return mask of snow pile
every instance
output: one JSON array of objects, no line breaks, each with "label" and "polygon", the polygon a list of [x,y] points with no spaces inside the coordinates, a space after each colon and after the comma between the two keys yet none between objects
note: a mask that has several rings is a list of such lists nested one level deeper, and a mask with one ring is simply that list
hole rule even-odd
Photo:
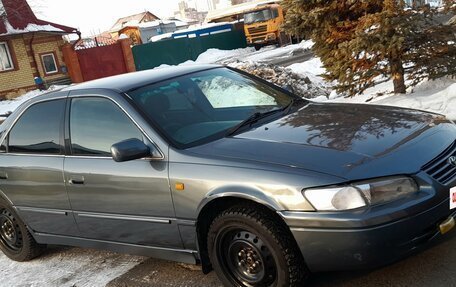
[{"label": "snow pile", "polygon": [[242,58],[250,54],[255,52],[255,50],[252,46],[248,48],[243,48],[231,50],[210,49],[203,53],[199,55],[195,63],[205,64],[216,63],[224,61],[229,60],[235,57],[240,58]]},{"label": "snow pile", "polygon": [[322,85],[321,81],[312,81],[306,72],[296,73],[290,69],[270,64],[239,63],[235,63],[230,65],[232,66],[257,76],[267,81],[275,84],[290,91],[299,96],[310,99],[321,97],[327,98],[329,95],[328,89]]},{"label": "snow pile", "polygon": [[79,287],[104,286],[114,279],[125,273],[137,265],[144,261],[144,257],[124,255],[107,252],[88,249],[72,248],[49,248],[44,255],[32,261],[20,263],[12,261],[0,252],[1,286],[39,286],[62,287],[70,287],[77,286]]},{"label": "snow pile", "polygon": [[[67,87],[63,85],[56,85],[49,87],[49,89],[45,91],[35,90],[29,92],[21,96],[11,100],[8,100],[0,101],[0,115],[4,115],[10,112],[12,112],[23,103],[28,100],[37,96],[39,96],[49,92],[52,91],[61,89],[65,87]],[[3,120],[0,116],[0,121]]]},{"label": "snow pile", "polygon": [[250,61],[254,62],[263,61],[269,61],[273,59],[288,57],[295,55],[304,51],[310,50],[313,46],[315,42],[309,40],[299,43],[286,46],[279,48],[274,47],[276,46],[268,46],[264,47],[257,52],[250,55],[242,59],[242,61]]},{"label": "snow pile", "polygon": [[291,66],[287,67],[292,70],[294,73],[299,74],[305,74],[311,81],[320,83],[323,85],[328,85],[321,76],[323,74],[326,72],[320,59],[321,58],[312,58],[311,60],[300,63],[292,64]]},{"label": "snow pile", "polygon": [[[216,59],[211,62],[216,63],[228,64],[239,61],[242,62],[250,62],[254,63],[261,62],[266,62],[277,59],[288,58],[297,54],[302,53],[309,50],[313,47],[314,43],[309,40],[300,43],[286,46],[279,48],[274,47],[276,46],[267,46],[262,48],[258,51],[256,51],[251,47],[243,49],[237,49],[238,53],[236,54],[230,55],[224,59]],[[210,55],[205,55],[209,50],[204,53],[200,55],[200,57],[210,59]]]},{"label": "snow pile", "polygon": [[378,99],[374,99],[373,103],[378,104],[396,106],[430,111],[445,114],[449,119],[456,120],[456,80],[452,80],[447,78],[443,78],[435,81],[427,81],[416,87],[412,94],[398,95],[394,95],[384,98]]},{"label": "snow pile", "polygon": [[[314,44],[312,41],[308,40],[300,43],[278,48],[274,46],[266,46],[257,51],[252,47],[242,48],[231,50],[223,50],[212,48],[199,55],[195,61],[189,60],[178,65],[206,64],[215,64],[213,63],[228,65],[233,65],[233,63],[243,63],[248,62],[253,64],[255,63],[268,62],[272,60],[289,58],[297,54],[310,50]],[[153,36],[158,38],[162,37],[168,37],[167,33],[159,36]],[[170,67],[166,63],[157,68]],[[318,63],[314,64],[318,66]]]},{"label": "snow pile", "polygon": [[[366,90],[363,94],[347,98],[344,97],[334,98],[329,97],[329,100],[334,102],[355,103],[364,103],[397,106],[408,108],[424,110],[443,114],[452,120],[456,120],[456,80],[449,78],[443,78],[436,80],[424,81],[417,86],[409,90],[407,94],[399,95],[392,93],[393,85],[392,81],[386,81]],[[328,101],[328,99],[319,99],[319,101]]]}]

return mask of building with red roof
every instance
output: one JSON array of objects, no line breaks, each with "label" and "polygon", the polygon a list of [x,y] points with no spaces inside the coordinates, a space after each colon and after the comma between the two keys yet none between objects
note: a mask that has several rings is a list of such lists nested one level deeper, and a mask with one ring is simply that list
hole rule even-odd
[{"label": "building with red roof", "polygon": [[0,0],[0,98],[11,97],[29,90],[36,88],[35,79],[40,78],[47,84],[67,82],[68,78],[66,66],[63,57],[61,49],[64,43],[63,36],[70,34],[79,34],[77,29],[43,20],[38,19],[30,7],[26,0]]}]

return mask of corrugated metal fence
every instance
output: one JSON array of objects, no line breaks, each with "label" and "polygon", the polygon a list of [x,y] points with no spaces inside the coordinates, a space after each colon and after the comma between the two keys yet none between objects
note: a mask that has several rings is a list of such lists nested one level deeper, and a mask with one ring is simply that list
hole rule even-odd
[{"label": "corrugated metal fence", "polygon": [[244,48],[247,46],[244,32],[236,30],[234,31],[193,38],[182,38],[166,40],[135,46],[132,49],[137,71],[155,68],[163,64],[176,65],[189,60],[196,60],[199,55],[211,48],[215,48],[223,50],[230,50],[240,48]]}]

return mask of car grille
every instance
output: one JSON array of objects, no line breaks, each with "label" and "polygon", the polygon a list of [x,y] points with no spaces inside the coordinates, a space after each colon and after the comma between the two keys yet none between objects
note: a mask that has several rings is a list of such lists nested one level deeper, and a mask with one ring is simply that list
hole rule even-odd
[{"label": "car grille", "polygon": [[456,166],[450,164],[449,159],[452,156],[456,156],[456,141],[442,153],[433,160],[421,168],[433,178],[442,184],[445,185],[449,183],[456,178]]},{"label": "car grille", "polygon": [[267,31],[267,26],[265,25],[260,26],[256,27],[248,28],[249,33],[251,34],[266,33]]}]

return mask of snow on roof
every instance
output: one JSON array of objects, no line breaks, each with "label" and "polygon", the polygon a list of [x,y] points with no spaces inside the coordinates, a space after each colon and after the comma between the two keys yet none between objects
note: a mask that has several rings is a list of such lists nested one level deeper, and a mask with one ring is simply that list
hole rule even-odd
[{"label": "snow on roof", "polygon": [[145,11],[145,12],[140,13],[120,18],[115,23],[110,30],[112,32],[116,32],[126,27],[137,27],[142,23],[146,23],[148,22],[143,20],[148,17],[152,19],[160,20],[161,19],[149,11]]},{"label": "snow on roof", "polygon": [[188,21],[175,18],[168,18],[167,21],[171,21],[175,23],[176,25],[176,27],[180,27],[187,26],[189,25]]},{"label": "snow on roof", "polygon": [[38,32],[58,33],[63,34],[78,33],[77,29],[70,27],[46,21],[37,18],[28,4],[26,0],[0,0],[0,9],[3,16],[3,21],[0,20],[0,36],[4,36],[11,35]]},{"label": "snow on roof", "polygon": [[190,28],[180,30],[175,32],[176,33],[181,33],[192,32],[204,29],[216,27],[221,26],[229,25],[232,23],[226,22],[220,22],[216,23],[211,23],[203,24],[203,25]]},{"label": "snow on roof", "polygon": [[166,34],[155,35],[157,36],[152,36],[149,40],[149,42],[155,42],[165,39],[172,38],[173,34],[174,33],[164,33]]},{"label": "snow on roof", "polygon": [[35,32],[60,32],[60,33],[64,32],[62,29],[55,27],[50,24],[44,25],[39,25],[30,23],[23,29],[18,29],[14,28],[5,18],[4,23],[4,24],[6,28],[6,33],[0,34],[0,36],[9,35],[21,34]]},{"label": "snow on roof", "polygon": [[223,18],[240,14],[242,14],[248,11],[256,8],[256,7],[268,4],[279,3],[282,1],[280,0],[257,0],[250,2],[236,5],[226,8],[215,10],[209,12],[206,18],[206,22],[210,22],[217,19]]}]

